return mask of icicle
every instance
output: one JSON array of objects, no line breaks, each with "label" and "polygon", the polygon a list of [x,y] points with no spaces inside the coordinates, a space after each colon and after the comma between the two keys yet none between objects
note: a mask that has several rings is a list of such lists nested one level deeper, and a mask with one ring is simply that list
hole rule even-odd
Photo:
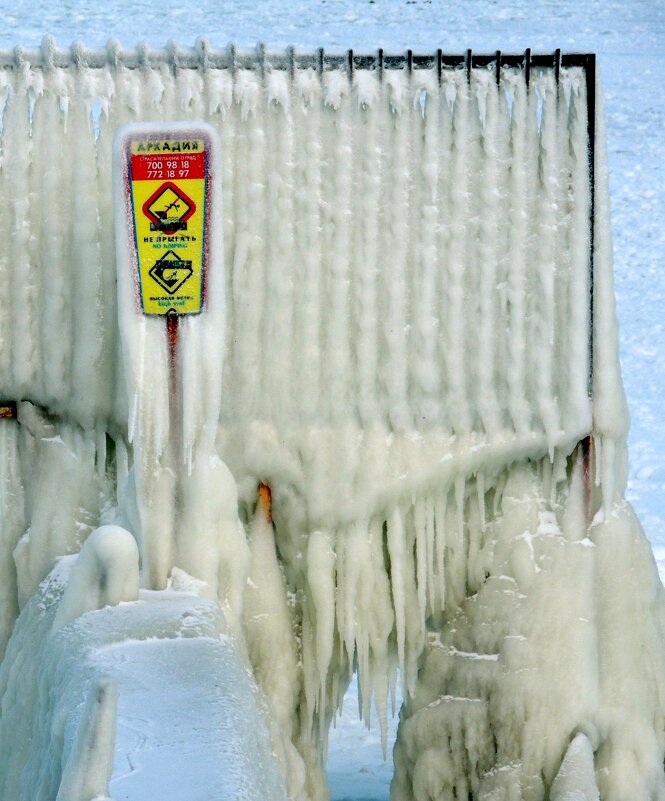
[{"label": "icicle", "polygon": [[204,110],[202,115],[206,120],[218,115],[225,121],[233,100],[233,83],[231,74],[229,70],[222,70],[212,69],[209,64],[203,64],[202,69],[202,96],[201,100]]},{"label": "icicle", "polygon": [[[315,655],[321,693],[325,693],[329,666],[332,656],[335,615],[335,557],[328,534],[316,530],[310,534],[308,540],[307,563],[309,591],[316,611],[315,634]],[[324,710],[324,699],[322,695],[320,709]]]},{"label": "icicle", "polygon": [[[595,152],[594,277],[593,366],[593,383],[594,429],[603,434],[604,444],[610,440],[621,442],[625,441],[629,424],[627,405],[621,379],[614,284],[609,197],[607,151],[603,92],[597,75],[595,90],[596,133]],[[616,474],[619,488],[625,486],[625,452],[617,452]],[[583,114],[585,95],[581,92],[576,101],[581,107],[578,114]]]},{"label": "icicle", "polygon": [[320,403],[322,369],[320,341],[322,321],[324,317],[322,250],[322,165],[324,150],[321,134],[323,115],[321,107],[321,83],[312,72],[307,81],[301,83],[301,97],[293,102],[295,170],[294,181],[300,191],[295,191],[294,204],[296,245],[294,269],[298,269],[296,283],[300,290],[298,300],[294,302],[294,337],[299,349],[298,357],[294,362],[296,407],[301,409],[301,422],[306,425],[315,419]]},{"label": "icicle", "polygon": [[178,68],[176,74],[176,84],[175,88],[177,99],[178,115],[179,119],[203,119],[206,113],[204,90],[204,78],[202,72],[198,70]]},{"label": "icicle", "polygon": [[478,181],[472,194],[479,198],[479,225],[477,237],[478,288],[479,310],[477,337],[478,387],[478,409],[483,428],[488,437],[495,435],[500,426],[499,404],[497,394],[498,385],[497,344],[501,338],[501,326],[497,324],[497,294],[495,290],[497,282],[500,207],[499,166],[497,157],[499,120],[498,107],[498,92],[492,74],[474,71],[474,91],[477,103],[484,109],[481,141],[478,146],[480,167]]},{"label": "icicle", "polygon": [[98,238],[99,216],[96,193],[90,193],[81,187],[95,187],[97,174],[96,155],[89,111],[95,89],[90,77],[84,71],[76,76],[69,111],[69,123],[72,128],[72,136],[68,138],[70,148],[66,157],[77,166],[76,172],[71,174],[73,185],[70,191],[72,216],[74,221],[68,241],[69,249],[64,256],[71,264],[72,276],[76,276],[71,285],[72,336],[74,345],[70,379],[76,388],[70,398],[68,413],[87,427],[93,425],[95,417],[99,413],[97,401],[98,392],[104,397],[108,391],[98,380],[97,372],[104,343],[103,320],[101,316],[101,264]]},{"label": "icicle", "polygon": [[566,801],[574,799],[578,801],[600,801],[600,794],[596,783],[593,745],[585,734],[579,733],[573,739],[567,751],[557,774],[552,784],[550,796],[553,801]]},{"label": "icicle", "polygon": [[405,577],[404,573],[405,565],[405,534],[403,521],[400,509],[396,507],[390,512],[387,522],[387,537],[391,568],[391,578],[393,605],[395,614],[395,622],[398,658],[398,665],[401,675],[403,693],[406,694],[405,653],[406,627],[406,606]]},{"label": "icicle", "polygon": [[484,473],[480,472],[476,474],[476,486],[480,520],[480,527],[482,532],[484,532],[486,527],[486,512],[485,495],[486,491],[485,484],[485,478]]},{"label": "icicle", "polygon": [[377,261],[379,257],[379,210],[382,206],[382,175],[385,169],[384,133],[380,125],[380,113],[377,106],[387,101],[381,95],[381,88],[377,75],[365,73],[358,75],[356,86],[358,108],[356,112],[358,123],[354,128],[354,150],[358,155],[358,175],[353,194],[355,219],[363,222],[353,226],[354,242],[352,257],[355,293],[354,302],[354,379],[357,395],[358,417],[364,427],[376,426],[380,419],[377,404],[379,355],[378,286],[381,280],[377,273]]},{"label": "icicle", "polygon": [[284,379],[284,375],[294,375],[294,362],[299,356],[293,336],[294,301],[293,296],[298,266],[292,255],[294,251],[294,153],[295,141],[291,108],[290,81],[284,71],[271,71],[266,78],[266,147],[269,161],[265,177],[265,192],[268,210],[265,222],[266,258],[265,270],[266,302],[263,312],[263,378],[266,388],[270,388],[266,394],[265,417],[273,420],[283,428],[290,424],[292,383]]},{"label": "icicle", "polygon": [[615,502],[616,481],[615,477],[617,472],[616,461],[616,443],[610,436],[603,436],[602,441],[602,449],[598,456],[599,462],[602,458],[602,464],[600,465],[602,494],[604,514],[607,518],[611,513]]},{"label": "icicle", "polygon": [[437,593],[437,585],[435,579],[435,575],[437,568],[437,561],[435,551],[436,532],[435,519],[435,501],[433,496],[429,492],[425,499],[424,522],[425,530],[426,554],[427,602],[429,615],[435,614],[441,607],[438,602]]},{"label": "icicle", "polygon": [[499,424],[506,430],[511,419],[509,406],[510,396],[508,382],[508,368],[510,357],[510,276],[513,266],[510,257],[510,243],[513,220],[511,214],[510,186],[511,176],[511,149],[510,90],[504,75],[502,74],[496,102],[496,114],[498,119],[494,129],[495,143],[497,199],[495,208],[498,218],[493,233],[496,238],[495,250],[496,264],[495,286],[496,290],[495,351],[495,386],[496,399],[499,406]]},{"label": "icicle", "polygon": [[457,532],[458,538],[458,543],[461,547],[464,541],[464,510],[465,502],[466,480],[465,476],[460,474],[455,478],[454,487],[456,507]]},{"label": "icicle", "polygon": [[[247,641],[249,654],[258,683],[266,694],[279,723],[286,735],[291,735],[298,694],[298,671],[292,620],[288,607],[283,575],[278,561],[270,509],[270,494],[263,485],[260,489],[255,513],[248,536],[251,556],[251,565],[244,593],[243,628]],[[237,572],[230,563],[231,576]]]},{"label": "icicle", "polygon": [[347,75],[330,75],[326,76],[328,91],[324,113],[329,122],[324,129],[324,142],[331,157],[322,170],[323,189],[329,201],[324,208],[322,250],[324,272],[328,277],[324,287],[324,302],[327,307],[329,324],[324,331],[322,363],[322,391],[320,399],[324,419],[338,424],[348,419],[351,411],[351,356],[349,322],[350,318],[349,275],[352,237],[351,200],[353,192],[353,161],[351,124],[352,112]]},{"label": "icicle", "polygon": [[235,103],[232,110],[236,126],[242,122],[245,134],[237,144],[237,159],[246,166],[246,172],[238,171],[235,177],[234,195],[236,199],[238,214],[243,221],[242,230],[238,230],[233,261],[229,266],[232,276],[233,303],[235,310],[235,326],[244,334],[234,340],[233,377],[236,388],[232,415],[241,420],[255,420],[261,402],[262,384],[257,378],[257,366],[262,364],[265,345],[261,340],[262,310],[266,301],[266,284],[263,273],[266,261],[264,229],[265,219],[265,200],[263,190],[266,166],[265,131],[258,103],[259,87],[257,77],[253,72],[241,70],[237,74],[234,92]]},{"label": "icicle", "polygon": [[556,202],[556,186],[558,179],[557,146],[556,86],[553,75],[549,72],[540,77],[534,88],[541,95],[543,105],[540,130],[540,148],[539,163],[540,183],[536,192],[537,206],[535,210],[537,218],[535,227],[537,242],[535,251],[539,290],[536,295],[538,299],[536,335],[537,346],[534,356],[539,411],[547,439],[550,460],[554,459],[554,446],[559,427],[558,412],[554,381],[556,344],[555,335],[555,280],[558,272],[557,255],[555,251],[558,210]]},{"label": "icicle", "polygon": [[18,613],[18,597],[16,572],[12,556],[15,546],[26,530],[24,490],[19,449],[19,424],[14,420],[0,420],[0,662]]},{"label": "icicle", "polygon": [[410,153],[409,130],[411,119],[411,108],[406,96],[409,78],[403,71],[394,71],[384,76],[386,99],[390,106],[383,112],[386,135],[387,194],[385,210],[386,218],[381,245],[385,258],[381,276],[383,283],[383,296],[379,304],[385,308],[384,345],[380,358],[382,380],[386,393],[386,416],[392,430],[402,431],[407,427],[410,416],[407,407],[408,379],[406,330],[409,289],[406,283],[405,267],[411,233],[408,226]]},{"label": "icicle", "polygon": [[441,95],[432,75],[423,87],[419,89],[415,103],[422,103],[421,120],[416,109],[414,124],[418,126],[413,146],[422,142],[422,150],[414,154],[414,199],[410,224],[419,234],[412,238],[414,268],[410,277],[413,297],[409,363],[411,371],[410,381],[413,424],[416,428],[427,427],[440,423],[441,417],[441,373],[437,358],[437,346],[440,340],[442,320],[439,292],[437,246],[437,220],[440,197],[440,158],[445,148],[439,127]]},{"label": "icicle", "polygon": [[568,390],[567,418],[575,421],[584,434],[592,431],[591,404],[588,396],[589,366],[589,349],[586,342],[582,348],[576,332],[587,331],[590,323],[589,292],[589,210],[588,149],[586,127],[586,99],[580,75],[572,76],[569,70],[563,86],[569,101],[569,114],[568,125],[569,143],[568,210],[570,217],[565,245],[565,250],[570,260],[570,275],[567,305],[567,329],[568,335],[567,352],[571,357],[567,360],[566,371]]},{"label": "icicle", "polygon": [[540,286],[538,263],[539,256],[538,197],[540,178],[538,172],[542,105],[537,89],[536,75],[532,75],[525,97],[525,111],[524,150],[514,155],[524,161],[525,191],[524,199],[526,213],[523,244],[526,254],[526,270],[524,276],[525,294],[524,319],[525,389],[532,416],[531,423],[532,428],[538,431],[546,431],[539,404],[538,380],[541,354],[540,341],[541,324],[539,304]]},{"label": "icicle", "polygon": [[526,254],[527,222],[529,214],[525,152],[528,122],[527,111],[527,91],[524,77],[522,72],[509,76],[513,92],[511,149],[510,196],[512,224],[510,228],[509,259],[511,265],[508,290],[510,306],[508,361],[506,368],[509,394],[508,405],[515,431],[521,435],[529,431],[531,426],[531,413],[526,395],[525,367],[527,362],[525,321],[526,317]]},{"label": "icicle", "polygon": [[[3,70],[0,74],[0,105],[2,109],[0,133],[0,196],[4,198],[8,197],[10,184],[7,177],[8,159],[12,158],[11,151],[8,155],[7,149],[11,144],[11,138],[7,138],[6,123],[6,116],[7,106],[12,100],[13,93],[9,79],[13,77],[11,73]],[[11,368],[13,344],[13,334],[12,315],[4,312],[0,317],[0,380],[7,393],[12,385]],[[12,261],[6,253],[0,253],[0,307],[7,310],[11,307]],[[7,215],[0,215],[0,235],[4,241],[8,241],[11,234],[11,225]]]},{"label": "icicle", "polygon": [[39,285],[32,251],[34,243],[32,228],[31,197],[29,178],[33,156],[28,113],[30,85],[32,77],[29,63],[24,62],[15,73],[14,83],[10,90],[3,116],[3,151],[11,154],[11,158],[4,158],[3,173],[6,177],[2,195],[8,198],[8,230],[5,237],[10,272],[8,282],[11,289],[10,302],[1,315],[11,321],[11,383],[3,390],[16,397],[28,396],[34,383],[38,362],[35,326],[39,319],[34,306],[34,287]]},{"label": "icicle", "polygon": [[445,554],[446,540],[447,491],[441,491],[436,495],[434,511],[436,544],[435,542],[439,601],[439,609],[436,611],[444,611],[446,600]]},{"label": "icicle", "polygon": [[71,184],[63,186],[60,164],[67,159],[68,145],[63,126],[62,99],[71,90],[66,70],[53,68],[45,70],[43,95],[35,105],[33,120],[35,147],[35,169],[42,183],[39,198],[41,209],[39,245],[41,287],[40,296],[42,305],[40,338],[43,357],[43,379],[45,395],[54,406],[66,405],[71,393],[71,363],[73,339],[71,299],[73,263],[65,255],[65,247],[71,232],[53,224],[57,208],[68,207],[71,202]]},{"label": "icicle", "polygon": [[367,630],[371,653],[371,685],[364,690],[369,699],[373,688],[384,749],[387,736],[387,720],[386,715],[388,687],[388,675],[391,668],[389,660],[389,641],[394,625],[395,619],[391,594],[391,581],[386,568],[384,552],[384,522],[375,517],[369,524],[369,542],[371,550],[370,562],[373,579],[372,584],[367,587],[368,599],[370,606],[367,625]]},{"label": "icicle", "polygon": [[426,617],[427,599],[427,581],[429,550],[428,544],[427,515],[426,500],[417,499],[414,503],[413,510],[413,523],[415,531],[416,575],[418,606],[420,617],[424,622]]},{"label": "icicle", "polygon": [[468,218],[467,172],[470,168],[467,157],[469,116],[471,112],[469,94],[465,76],[454,76],[455,102],[453,121],[453,138],[451,164],[448,186],[451,215],[447,270],[448,275],[446,313],[446,336],[448,344],[446,351],[446,361],[448,394],[448,404],[452,426],[457,435],[467,434],[471,427],[471,418],[467,401],[466,386],[467,366],[465,356],[465,249]]}]

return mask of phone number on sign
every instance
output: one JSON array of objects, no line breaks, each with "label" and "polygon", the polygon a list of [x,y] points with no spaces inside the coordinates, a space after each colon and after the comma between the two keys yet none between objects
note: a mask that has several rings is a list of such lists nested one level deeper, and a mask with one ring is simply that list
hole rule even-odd
[{"label": "phone number on sign", "polygon": [[179,178],[184,179],[190,179],[205,178],[205,153],[187,154],[177,156],[173,153],[166,156],[157,156],[153,154],[133,154],[131,158],[132,180],[158,180]]}]

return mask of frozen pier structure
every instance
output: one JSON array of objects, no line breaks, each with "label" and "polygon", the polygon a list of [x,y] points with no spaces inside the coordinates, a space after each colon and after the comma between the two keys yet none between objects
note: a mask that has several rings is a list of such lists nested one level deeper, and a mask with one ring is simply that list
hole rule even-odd
[{"label": "frozen pier structure", "polygon": [[[186,630],[209,643],[210,683],[229,646],[254,675],[239,704],[247,718],[262,714],[272,742],[255,764],[276,763],[275,798],[324,800],[326,735],[352,671],[358,671],[363,717],[373,705],[383,725],[398,672],[406,698],[395,750],[394,801],[449,799],[660,799],[665,797],[663,594],[648,545],[624,497],[627,420],[618,362],[602,105],[592,55],[412,55],[245,54],[208,48],[59,50],[47,39],[41,49],[0,55],[2,106],[0,190],[0,395],[18,402],[17,418],[0,420],[0,649],[12,634],[0,672],[0,798],[26,801],[121,788],[127,798],[141,798],[120,763],[140,759],[115,724],[125,685],[113,657],[125,636],[152,650],[151,638],[178,640]],[[215,169],[223,200],[214,242],[219,258],[203,313],[181,321],[174,382],[163,319],[143,316],[132,301],[131,276],[115,259],[112,138],[127,121],[207,120],[218,132],[222,157]],[[64,637],[81,649],[76,684],[57,679]],[[29,725],[15,727],[17,717],[51,727],[38,760]],[[99,525],[112,523],[77,558],[70,577],[58,557],[76,553]],[[36,669],[18,670],[27,642],[35,651]],[[122,627],[106,607],[121,602]],[[193,598],[188,630],[182,595]],[[90,656],[89,643],[99,643],[105,659]],[[139,544],[135,557],[122,530]]]}]

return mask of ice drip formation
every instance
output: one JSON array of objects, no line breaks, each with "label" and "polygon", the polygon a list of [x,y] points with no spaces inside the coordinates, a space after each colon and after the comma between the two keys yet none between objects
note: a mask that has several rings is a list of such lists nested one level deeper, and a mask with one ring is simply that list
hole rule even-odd
[{"label": "ice drip formation", "polygon": [[[205,776],[197,798],[326,799],[326,736],[353,671],[358,671],[360,715],[385,723],[398,680],[405,697],[395,749],[394,801],[665,799],[665,605],[650,547],[625,499],[627,413],[620,374],[614,304],[602,95],[596,84],[590,129],[587,72],[571,61],[446,64],[440,58],[355,60],[211,51],[203,41],[194,50],[59,50],[47,39],[42,48],[1,57],[0,396],[17,400],[17,418],[0,420],[0,793],[2,801],[82,801],[119,794],[168,798],[180,779],[169,731],[185,739]],[[128,121],[206,121],[217,131],[216,192],[205,310],[180,321],[174,387],[164,319],[142,315],[136,303],[121,202],[114,210],[113,133]],[[123,719],[150,706],[163,748],[133,750]],[[201,724],[187,730],[178,701],[191,684],[187,702]]]}]

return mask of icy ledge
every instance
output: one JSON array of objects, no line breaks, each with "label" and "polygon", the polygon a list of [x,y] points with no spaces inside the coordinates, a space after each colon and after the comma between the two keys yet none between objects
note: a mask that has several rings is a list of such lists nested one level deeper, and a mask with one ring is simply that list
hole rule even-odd
[{"label": "icy ledge", "polygon": [[[136,800],[150,798],[168,800],[221,798],[248,801],[285,801],[286,793],[276,766],[272,745],[256,685],[230,637],[224,634],[225,624],[218,604],[188,591],[141,592],[139,600],[87,611],[70,621],[77,603],[90,607],[91,588],[96,566],[92,543],[104,540],[115,547],[123,539],[118,528],[108,539],[93,533],[79,556],[62,559],[22,610],[0,671],[0,798],[21,801],[83,801],[108,797]],[[98,604],[119,603],[123,593],[97,598]],[[108,575],[97,586],[113,586],[114,577]]]}]

